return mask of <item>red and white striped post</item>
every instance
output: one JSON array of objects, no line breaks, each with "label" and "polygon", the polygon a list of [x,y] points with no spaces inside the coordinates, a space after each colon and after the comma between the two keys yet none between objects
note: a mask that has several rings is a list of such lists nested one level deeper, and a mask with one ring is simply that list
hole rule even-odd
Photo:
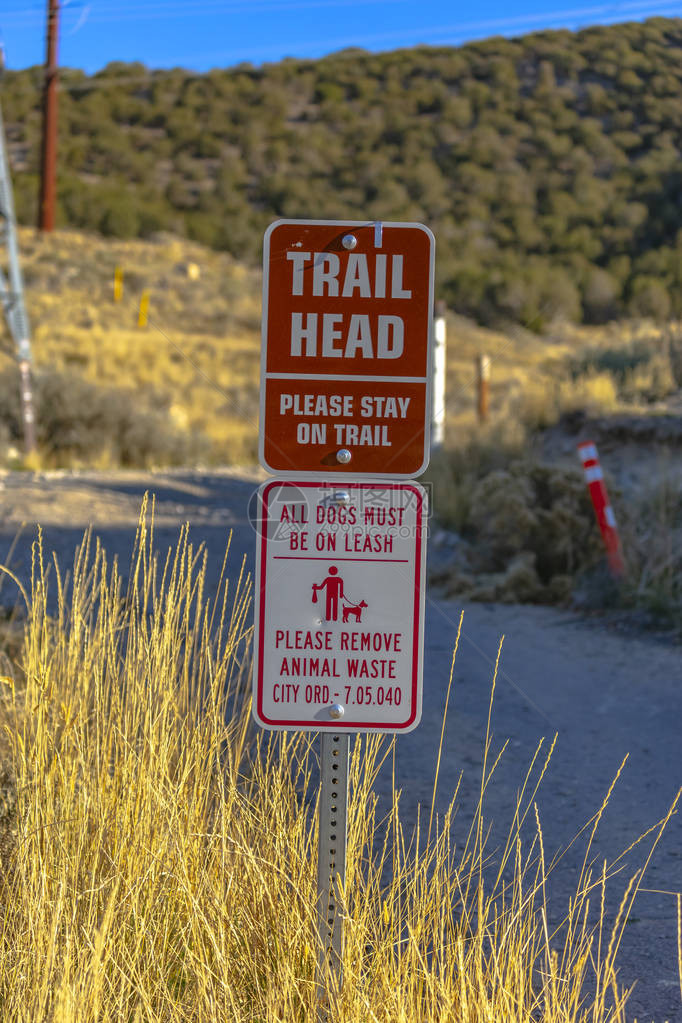
[{"label": "red and white striped post", "polygon": [[610,503],[599,460],[596,445],[589,440],[578,445],[578,449],[582,462],[586,480],[597,519],[606,549],[609,566],[612,574],[618,578],[624,574],[624,564],[622,556],[621,545],[614,512]]}]

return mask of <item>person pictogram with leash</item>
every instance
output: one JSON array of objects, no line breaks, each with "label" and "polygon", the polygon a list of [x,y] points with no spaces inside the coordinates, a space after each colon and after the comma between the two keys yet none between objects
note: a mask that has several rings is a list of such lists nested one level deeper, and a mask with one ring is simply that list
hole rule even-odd
[{"label": "person pictogram with leash", "polygon": [[338,575],[338,568],[335,566],[330,566],[329,571],[329,575],[319,584],[312,583],[312,602],[317,603],[317,594],[319,590],[326,590],[325,620],[329,621],[338,621],[338,611],[339,599],[344,596],[343,580]]},{"label": "person pictogram with leash", "polygon": [[351,615],[355,617],[356,622],[360,623],[363,609],[367,607],[366,601],[355,603],[345,594],[343,580],[338,574],[338,567],[331,565],[329,569],[329,575],[319,584],[312,583],[312,602],[317,603],[318,591],[326,590],[325,617],[326,621],[338,621],[339,601],[343,600],[346,604],[342,609],[342,619],[344,623],[348,622]]}]

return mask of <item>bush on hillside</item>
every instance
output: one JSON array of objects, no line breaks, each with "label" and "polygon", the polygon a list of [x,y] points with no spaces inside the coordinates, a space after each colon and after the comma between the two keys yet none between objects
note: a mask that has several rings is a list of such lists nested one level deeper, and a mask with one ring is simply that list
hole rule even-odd
[{"label": "bush on hillside", "polygon": [[[119,237],[146,235],[161,228],[179,232],[257,264],[265,226],[276,218],[419,220],[431,226],[438,241],[438,294],[459,312],[486,322],[509,318],[537,331],[556,318],[600,323],[625,315],[682,316],[682,212],[680,206],[679,138],[682,131],[682,19],[653,18],[645,22],[486,40],[459,47],[424,47],[387,53],[333,54],[321,60],[287,60],[258,69],[242,66],[201,75],[177,68],[165,71],[124,64],[90,77],[62,68],[58,193],[60,224]],[[3,102],[19,220],[35,224],[40,138],[41,70],[8,71],[3,80]]]},{"label": "bush on hillside", "polygon": [[434,485],[434,515],[443,523],[456,526],[465,544],[457,568],[440,572],[435,581],[444,584],[447,593],[481,600],[561,603],[570,597],[574,579],[603,559],[603,547],[581,471],[548,466],[508,453],[499,447],[496,452],[471,448],[466,451],[445,453],[435,463],[432,470]]},{"label": "bush on hillside", "polygon": [[[104,389],[77,376],[39,370],[34,376],[34,389],[38,446],[45,461],[54,466],[93,464],[102,463],[125,467],[188,464],[201,455],[201,447],[198,439],[178,432],[164,413],[149,411],[134,393],[116,389]],[[18,373],[12,370],[0,374],[0,439],[4,431],[7,443],[20,448],[23,440]]]},{"label": "bush on hillside", "polygon": [[580,357],[573,360],[569,367],[570,376],[574,382],[592,375],[607,374],[614,381],[616,397],[627,401],[640,399],[657,400],[665,397],[680,386],[678,359],[675,340],[669,333],[663,335],[655,334],[645,337],[585,350]]}]

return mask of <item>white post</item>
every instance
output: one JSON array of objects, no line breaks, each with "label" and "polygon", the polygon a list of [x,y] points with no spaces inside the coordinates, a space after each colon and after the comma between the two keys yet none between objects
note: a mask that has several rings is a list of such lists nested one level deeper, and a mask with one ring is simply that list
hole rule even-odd
[{"label": "white post", "polygon": [[434,319],[433,344],[432,408],[431,425],[431,450],[437,450],[442,447],[444,441],[445,425],[446,369],[446,324],[444,303],[438,302],[436,306],[436,315]]}]

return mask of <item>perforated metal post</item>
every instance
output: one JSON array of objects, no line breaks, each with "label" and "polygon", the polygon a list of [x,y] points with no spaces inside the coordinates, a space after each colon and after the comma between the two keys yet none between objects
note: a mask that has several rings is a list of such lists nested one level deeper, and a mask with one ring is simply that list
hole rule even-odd
[{"label": "perforated metal post", "polygon": [[320,1019],[325,1020],[324,994],[326,979],[330,975],[334,978],[336,990],[341,991],[342,979],[343,922],[339,905],[339,885],[345,885],[347,829],[349,741],[349,734],[330,732],[321,733],[318,868],[318,923],[320,939],[318,966],[318,989],[321,1001]]}]

